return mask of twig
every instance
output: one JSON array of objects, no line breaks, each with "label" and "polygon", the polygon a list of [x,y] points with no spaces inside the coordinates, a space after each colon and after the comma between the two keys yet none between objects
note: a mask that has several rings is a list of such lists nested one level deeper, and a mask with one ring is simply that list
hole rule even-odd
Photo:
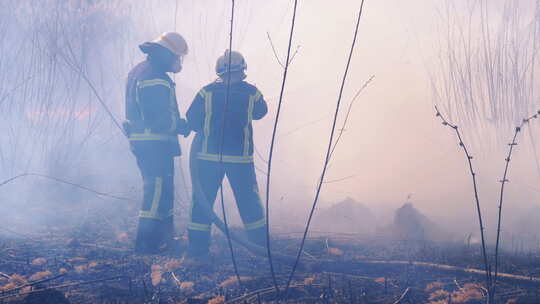
[{"label": "twig", "polygon": [[323,182],[323,183],[327,184],[329,183],[333,183],[343,181],[348,179],[353,178],[357,176],[357,174],[353,174],[355,175],[350,175],[345,177],[333,180],[331,180]]},{"label": "twig", "polygon": [[499,250],[500,238],[502,215],[502,209],[504,194],[505,184],[510,181],[507,179],[507,175],[512,154],[514,148],[517,144],[516,139],[519,132],[521,131],[525,124],[529,123],[532,119],[536,119],[540,114],[540,109],[535,114],[527,118],[523,119],[520,125],[516,127],[511,143],[508,144],[509,148],[507,156],[505,159],[505,167],[502,179],[500,181],[501,184],[500,191],[498,211],[498,216],[497,233],[495,251],[495,273],[493,282],[494,286],[493,285],[494,290],[497,281],[499,260]]},{"label": "twig", "polygon": [[360,22],[365,1],[362,0],[359,10],[353,38],[348,57],[346,66],[343,75],[336,104],[335,112],[330,134],[328,145],[321,175],[318,185],[317,190],[307,222],[296,260],[287,282],[286,295],[288,292],[288,288],[293,278],[305,244],[310,225],[318,200],[321,191],[329,161],[337,122],[337,118],[339,113],[343,91],[344,89],[352,57],[357,39]]},{"label": "twig", "polygon": [[[111,120],[124,136],[128,136],[124,130],[116,119],[115,117],[107,106],[104,100],[99,93],[92,82],[84,72],[81,66],[77,65],[73,62],[69,61],[66,55],[59,52],[60,57],[62,58],[68,67],[69,67],[79,74],[85,81],[92,92],[108,115]],[[74,57],[74,53],[70,43],[66,43],[71,55]],[[61,30],[66,30],[63,26]]]},{"label": "twig", "polygon": [[329,252],[330,249],[329,246],[328,238],[325,238],[325,247],[328,254]]},{"label": "twig", "polygon": [[93,193],[98,195],[113,198],[118,200],[131,201],[135,200],[123,197],[122,197],[99,191],[74,183],[57,178],[53,176],[43,174],[33,173],[23,173],[5,180],[2,182],[0,182],[0,187],[13,181],[20,178],[28,176],[36,176],[56,181],[57,182],[66,184],[85,190]]},{"label": "twig", "polygon": [[[368,280],[373,281],[374,279],[374,277],[370,277],[362,276],[346,273],[337,272],[333,272],[323,271],[322,274],[337,276],[345,276],[349,278],[360,280]],[[376,283],[378,283],[377,281]]]},{"label": "twig", "polygon": [[27,292],[20,293],[16,294],[8,295],[0,297],[0,300],[3,300],[9,298],[18,296],[22,296],[30,294],[37,293],[49,290],[65,288],[68,287],[72,287],[84,285],[91,284],[108,281],[124,278],[124,276],[117,276],[115,277],[82,282],[72,283],[71,283],[60,285],[52,286],[47,288],[34,290]]},{"label": "twig", "polygon": [[472,162],[473,156],[470,155],[462,139],[462,137],[457,125],[453,125],[446,120],[440,112],[436,105],[435,107],[436,113],[436,117],[440,117],[443,125],[451,128],[455,131],[456,135],[459,140],[459,145],[463,150],[467,158],[469,169],[472,179],[476,204],[477,213],[479,222],[482,246],[482,252],[486,274],[486,286],[491,290],[491,274],[488,262],[485,243],[484,230],[483,222],[481,213],[479,197],[477,188],[476,175],[473,169]]},{"label": "twig", "polygon": [[8,275],[2,272],[0,272],[0,276],[1,276],[9,280],[11,280],[11,277]]},{"label": "twig", "polygon": [[277,128],[281,112],[281,109],[283,98],[290,60],[290,56],[295,24],[298,0],[295,0],[294,5],[289,38],[286,61],[284,68],[276,116],[274,122],[274,123],[267,166],[266,191],[265,213],[266,221],[266,240],[267,254],[273,282],[277,294],[281,293],[280,292],[275,273],[272,257],[270,239],[270,228],[269,209],[271,168]]},{"label": "twig", "polygon": [[4,293],[8,293],[23,289],[23,288],[27,287],[32,286],[50,281],[55,280],[62,277],[66,275],[65,272],[64,274],[60,274],[56,276],[44,279],[31,282],[27,283],[17,287],[3,291]]},{"label": "twig", "polygon": [[[221,174],[222,177],[224,173],[223,154],[224,140],[224,135],[230,95],[231,68],[232,56],[233,28],[234,22],[235,0],[231,0],[231,16],[230,21],[229,44],[227,74],[226,97],[223,114],[223,122],[220,137],[219,158],[219,162]],[[242,283],[235,257],[226,214],[226,210],[224,201],[223,182],[222,178],[220,186],[220,192],[223,221],[225,229],[225,233],[229,249],[234,270],[239,286],[242,287]]]},{"label": "twig", "polygon": [[[332,150],[332,154],[339,141],[339,138],[341,138],[341,134],[346,130],[346,125],[354,103],[361,93],[374,78],[376,76],[372,75],[370,79],[364,83],[364,85],[360,88],[352,99],[349,105],[345,119],[341,129],[340,130],[340,134],[337,139]],[[314,120],[308,122],[285,133],[280,134],[280,137],[288,136],[304,128],[309,126],[320,122],[326,119],[332,114],[330,113]]]},{"label": "twig", "polygon": [[332,157],[337,146],[343,134],[346,129],[346,126],[354,103],[358,97],[362,92],[371,82],[375,77],[375,75],[372,75],[363,85],[357,92],[349,104],[349,106],[343,123],[338,136],[330,154],[330,158]]},{"label": "twig", "polygon": [[311,259],[315,261],[319,261],[319,259],[317,259],[317,258],[306,251],[304,249],[303,253],[307,256],[311,258]]},{"label": "twig", "polygon": [[401,302],[407,295],[409,293],[410,287],[408,287],[403,293],[399,299],[395,302],[393,303],[396,304],[402,303]]},{"label": "twig", "polygon": [[179,288],[181,285],[181,283],[179,279],[178,279],[173,271],[171,271],[171,274],[175,282],[178,286]]},{"label": "twig", "polygon": [[[278,63],[282,68],[285,68],[278,56],[274,45],[270,35],[268,31],[267,32],[267,37],[270,44],[271,48]],[[291,65],[300,48],[300,45],[298,45],[290,60],[289,62]]]},{"label": "twig", "polygon": [[[236,298],[230,300],[224,303],[224,304],[245,303],[250,301],[258,296],[262,296],[270,294],[275,291],[275,287],[268,287],[266,288],[258,289],[253,291],[249,293]],[[307,286],[306,284],[294,284],[289,287],[290,288],[301,288]],[[316,287],[321,287],[324,285],[320,284],[309,284],[309,286]],[[280,287],[285,288],[285,285]]]},{"label": "twig", "polygon": [[270,35],[268,31],[267,32],[267,37],[270,44],[271,48],[278,63],[282,68],[286,68],[285,67],[282,63],[278,56],[273,43]]}]

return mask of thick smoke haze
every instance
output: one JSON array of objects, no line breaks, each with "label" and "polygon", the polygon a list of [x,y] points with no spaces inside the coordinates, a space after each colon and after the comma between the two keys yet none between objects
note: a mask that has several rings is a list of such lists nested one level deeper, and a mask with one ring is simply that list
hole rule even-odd
[{"label": "thick smoke haze", "polygon": [[[1,182],[22,173],[41,173],[129,199],[115,200],[36,176],[22,177],[0,187],[0,200],[6,208],[0,214],[0,233],[26,232],[30,226],[40,228],[61,222],[77,225],[86,214],[98,212],[113,220],[134,221],[142,197],[140,176],[126,140],[100,103],[101,98],[119,123],[124,119],[124,91],[127,71],[145,57],[138,49],[139,44],[152,40],[165,31],[177,31],[186,37],[189,47],[182,72],[175,76],[182,118],[198,89],[217,78],[214,71],[215,61],[228,46],[230,9],[228,1],[42,1],[37,5],[31,1],[4,0],[0,6],[0,168]],[[449,44],[462,45],[456,40],[467,21],[467,11],[483,7],[489,14],[488,27],[495,32],[500,28],[499,17],[506,11],[519,12],[524,20],[532,20],[532,27],[538,27],[535,1],[522,1],[520,5],[509,10],[505,1],[416,1],[379,0],[367,1],[337,126],[342,126],[347,108],[358,90],[374,75],[372,80],[355,101],[342,137],[331,161],[323,187],[319,212],[349,198],[360,204],[378,220],[369,224],[383,227],[390,223],[396,209],[409,201],[426,216],[449,232],[450,238],[461,239],[478,231],[472,186],[465,157],[452,130],[443,126],[435,115],[434,104],[440,104],[445,115],[461,126],[465,142],[472,152],[489,238],[494,238],[499,191],[509,141],[519,120],[504,124],[493,123],[480,116],[475,124],[462,117],[442,94],[449,67],[441,63],[448,56]],[[305,224],[322,168],[334,110],[357,15],[359,1],[314,1],[300,1],[293,43],[294,58],[291,63],[284,96],[271,177],[271,224],[274,229],[296,231]],[[257,85],[269,104],[269,116],[254,123],[258,182],[264,198],[269,146],[277,105],[292,11],[292,1],[259,1],[237,0],[232,49],[240,51],[247,59],[247,80]],[[540,155],[534,145],[540,130],[540,121],[532,121],[521,133],[511,162],[505,199],[503,226],[506,234],[526,235],[538,230],[531,214],[540,215],[540,169],[536,160]],[[176,165],[176,208],[182,219],[188,216],[191,189],[187,158],[192,136],[181,140],[183,155]],[[540,109],[536,88],[524,108],[515,100],[516,117],[524,117]],[[238,217],[227,185],[226,199],[232,217]],[[466,45],[479,46],[481,40],[475,39]],[[456,63],[464,62],[465,56],[457,56]],[[519,33],[527,33],[525,24]],[[331,221],[316,230],[332,225]]]}]

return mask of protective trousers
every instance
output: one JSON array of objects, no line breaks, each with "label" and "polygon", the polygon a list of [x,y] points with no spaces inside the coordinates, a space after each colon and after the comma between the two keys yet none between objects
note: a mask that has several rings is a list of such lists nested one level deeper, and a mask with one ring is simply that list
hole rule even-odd
[{"label": "protective trousers", "polygon": [[157,149],[153,149],[142,147],[139,149],[135,149],[134,152],[143,180],[143,201],[139,216],[139,222],[135,245],[135,251],[139,253],[155,253],[159,252],[160,248],[170,245],[174,235],[173,211],[174,205],[174,157],[168,153],[162,152]]},{"label": "protective trousers", "polygon": [[[196,165],[190,169],[197,170],[196,179],[193,183],[197,182],[200,184],[194,186],[192,205],[190,215],[190,221],[188,225],[189,249],[192,254],[204,254],[208,252],[210,243],[211,231],[211,219],[206,216],[203,208],[205,203],[208,208],[213,208],[217,193],[225,175],[231,185],[238,209],[249,239],[251,241],[261,246],[266,246],[266,223],[264,211],[259,194],[254,165],[253,163],[221,163],[213,161],[198,160],[194,160]],[[201,191],[195,191],[198,187]]]}]

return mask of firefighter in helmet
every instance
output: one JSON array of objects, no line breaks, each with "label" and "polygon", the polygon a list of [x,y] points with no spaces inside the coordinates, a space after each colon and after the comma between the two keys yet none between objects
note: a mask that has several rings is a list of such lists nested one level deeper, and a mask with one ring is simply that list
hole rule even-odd
[{"label": "firefighter in helmet", "polygon": [[267,114],[267,105],[260,91],[253,85],[245,81],[246,62],[239,52],[227,50],[217,61],[215,69],[218,79],[202,88],[195,97],[186,114],[189,127],[196,132],[191,149],[191,163],[193,190],[192,206],[188,228],[189,245],[187,256],[200,257],[208,253],[211,233],[211,220],[204,211],[203,203],[212,208],[223,179],[226,175],[232,189],[239,212],[249,239],[260,246],[266,246],[266,225],[265,216],[258,190],[253,157],[254,146],[252,121],[262,119]]},{"label": "firefighter in helmet", "polygon": [[173,32],[166,32],[154,41],[147,42],[139,46],[140,50],[148,57],[132,69],[128,76],[126,92],[126,120],[124,127],[130,143],[130,147],[135,157],[143,179],[143,201],[139,216],[139,221],[135,244],[135,251],[139,253],[157,253],[171,245],[174,236],[173,213],[174,191],[174,158],[181,155],[178,134],[188,136],[190,131],[185,120],[180,118],[175,91],[175,84],[167,73],[177,73],[181,71],[183,58],[188,52],[187,43],[180,34]]}]

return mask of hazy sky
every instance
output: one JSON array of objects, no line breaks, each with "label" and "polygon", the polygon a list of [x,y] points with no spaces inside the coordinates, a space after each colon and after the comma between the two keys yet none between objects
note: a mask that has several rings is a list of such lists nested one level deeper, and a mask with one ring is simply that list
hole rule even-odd
[{"label": "hazy sky", "polygon": [[[442,215],[467,213],[473,215],[472,190],[464,156],[451,130],[442,127],[434,115],[429,72],[437,73],[436,61],[441,43],[441,8],[433,1],[366,1],[358,42],[343,99],[343,113],[354,94],[372,74],[376,77],[356,102],[350,120],[327,175],[327,180],[336,180],[350,176],[355,176],[339,182],[324,184],[323,201],[335,201],[348,196],[369,204],[401,204],[410,192],[415,202],[431,213]],[[339,5],[325,1],[300,1],[293,46],[301,46],[291,68],[287,85],[279,133],[284,134],[303,126],[300,130],[278,137],[273,175],[276,195],[297,198],[312,198],[314,186],[321,169],[331,123],[331,119],[360,1],[340,1]],[[289,1],[275,1],[270,12],[264,6],[254,8],[253,26],[246,25],[246,38],[237,46],[248,58],[249,80],[258,84],[274,110],[280,82],[280,68],[273,58],[265,32],[269,31],[280,55],[284,58],[292,7]],[[510,175],[513,182],[508,188],[507,199],[513,203],[539,203],[539,179],[527,136],[516,152]],[[493,211],[496,203],[498,182],[503,169],[506,147],[504,151],[473,150],[484,205]],[[264,156],[273,119],[268,117],[263,121],[256,123],[257,144]],[[239,11],[246,2],[238,1]],[[309,205],[311,199],[304,199],[302,204]],[[513,130],[507,130],[507,137],[511,136]],[[538,125],[534,130],[538,134]]]}]

